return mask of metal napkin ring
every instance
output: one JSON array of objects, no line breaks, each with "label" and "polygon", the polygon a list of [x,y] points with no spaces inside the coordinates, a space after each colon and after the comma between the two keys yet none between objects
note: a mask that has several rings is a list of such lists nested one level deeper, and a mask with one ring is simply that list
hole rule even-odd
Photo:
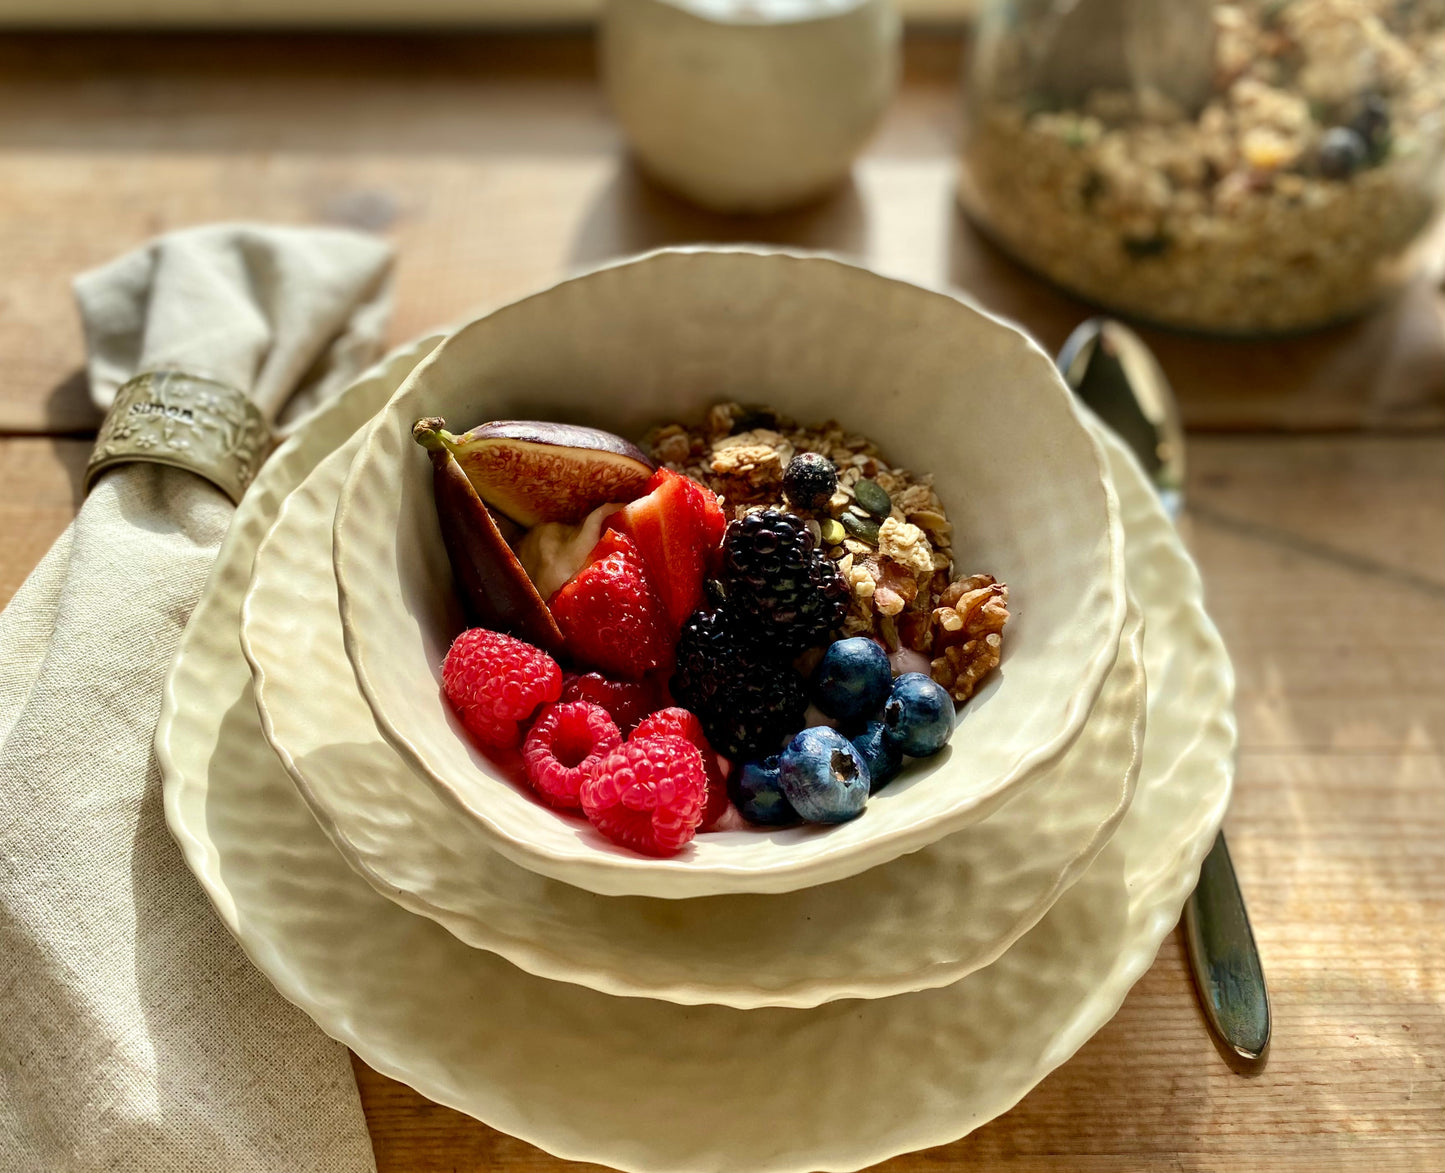
[{"label": "metal napkin ring", "polygon": [[272,431],[258,409],[246,394],[225,383],[181,371],[160,370],[141,373],[120,387],[102,425],[86,471],[86,490],[90,490],[103,472],[119,465],[137,462],[157,463],[189,470],[214,484],[238,503],[273,443]]}]

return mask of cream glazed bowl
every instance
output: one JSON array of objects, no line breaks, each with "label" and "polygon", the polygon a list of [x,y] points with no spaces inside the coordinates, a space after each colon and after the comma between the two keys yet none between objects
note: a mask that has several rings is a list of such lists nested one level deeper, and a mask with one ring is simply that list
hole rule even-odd
[{"label": "cream glazed bowl", "polygon": [[[605,895],[688,897],[742,892],[777,893],[844,878],[915,850],[986,816],[1058,758],[1076,739],[1116,658],[1127,606],[1118,504],[1102,453],[1048,357],[1023,334],[955,298],[826,257],[748,250],[662,250],[568,280],[464,325],[414,370],[370,426],[343,487],[334,522],[333,550],[347,656],[378,727],[404,760],[507,858],[539,873]],[[430,461],[410,436],[416,418],[440,414],[461,430],[491,419],[533,418],[588,424],[638,439],[657,422],[698,420],[710,405],[726,399],[769,403],[809,424],[831,418],[875,440],[892,463],[931,473],[954,527],[955,571],[986,570],[1010,585],[1012,610],[1001,667],[961,710],[955,738],[940,755],[912,764],[855,819],[842,825],[707,833],[670,860],[648,858],[610,844],[581,820],[556,813],[509,779],[472,743],[442,695],[441,665],[450,642],[464,625],[434,507]]]}]

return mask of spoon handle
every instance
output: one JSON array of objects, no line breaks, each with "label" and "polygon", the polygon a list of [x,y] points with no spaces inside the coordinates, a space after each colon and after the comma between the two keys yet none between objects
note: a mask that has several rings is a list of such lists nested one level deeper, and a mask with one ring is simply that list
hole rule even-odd
[{"label": "spoon handle", "polygon": [[[1141,338],[1117,321],[1094,318],[1079,325],[1066,342],[1057,361],[1067,383],[1093,412],[1129,445],[1151,479],[1170,517],[1176,517],[1182,504],[1184,484],[1184,437],[1173,393],[1161,367]],[[1262,1067],[1270,1036],[1270,1010],[1264,975],[1245,907],[1222,831],[1204,862],[1197,886],[1184,908],[1185,936],[1193,975],[1206,1018],[1232,1064],[1246,1072]]]},{"label": "spoon handle", "polygon": [[1193,975],[1209,1026],[1238,1061],[1254,1066],[1263,1062],[1271,1032],[1270,1006],[1263,972],[1247,913],[1222,830],[1201,867],[1199,881],[1184,908],[1185,939]]}]

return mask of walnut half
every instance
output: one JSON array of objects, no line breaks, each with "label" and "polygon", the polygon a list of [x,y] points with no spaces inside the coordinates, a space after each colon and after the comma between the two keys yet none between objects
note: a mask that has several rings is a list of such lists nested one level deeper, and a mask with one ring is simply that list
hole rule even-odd
[{"label": "walnut half", "polygon": [[1001,632],[1009,617],[1007,586],[984,574],[976,574],[958,580],[946,588],[932,614],[932,626],[934,658],[931,663],[932,675],[959,702],[972,695],[981,679],[999,665],[1001,654]]}]

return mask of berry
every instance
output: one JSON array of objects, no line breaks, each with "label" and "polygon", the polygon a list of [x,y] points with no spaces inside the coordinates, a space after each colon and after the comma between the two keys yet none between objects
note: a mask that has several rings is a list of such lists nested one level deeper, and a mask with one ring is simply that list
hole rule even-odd
[{"label": "berry", "polygon": [[669,469],[660,468],[648,484],[648,492],[608,518],[608,524],[632,539],[660,596],[674,630],[702,604],[704,576],[722,537],[726,520],[716,495],[695,481]]},{"label": "berry", "polygon": [[528,784],[550,805],[562,809],[580,809],[579,787],[589,771],[622,744],[621,734],[607,711],[599,705],[583,701],[552,704],[542,710],[525,739],[522,754]]},{"label": "berry", "polygon": [[730,798],[744,819],[753,824],[768,826],[790,825],[799,821],[799,817],[782,791],[780,783],[780,760],[777,754],[764,759],[747,763],[733,771],[728,782]]},{"label": "berry", "polygon": [[596,673],[587,673],[582,675],[568,674],[564,676],[561,701],[586,701],[600,706],[607,711],[623,735],[628,735],[655,706],[655,691],[650,681],[614,680]]},{"label": "berry", "polygon": [[780,650],[798,650],[823,642],[844,622],[850,591],[833,562],[814,549],[814,540],[805,523],[795,515],[772,509],[755,511],[729,524],[724,538],[721,583],[726,598],[740,617],[746,619],[760,640]]},{"label": "berry", "polygon": [[784,489],[789,500],[795,507],[815,511],[822,509],[838,487],[837,471],[831,460],[819,453],[806,452],[793,456],[784,473]]},{"label": "berry", "polygon": [[822,712],[846,724],[856,725],[877,714],[890,693],[893,678],[888,653],[878,644],[868,637],[858,636],[835,642],[829,646],[812,674],[811,683],[812,700]]},{"label": "berry", "polygon": [[624,743],[589,771],[580,788],[580,800],[588,820],[608,839],[643,853],[662,856],[675,854],[692,840],[703,817],[707,787],[702,757],[696,746],[681,737],[661,735]]},{"label": "berry", "polygon": [[676,649],[677,665],[669,687],[677,702],[697,715],[712,746],[727,757],[744,760],[774,752],[783,738],[800,727],[808,704],[804,681],[785,658],[747,638],[738,622],[725,608],[714,612],[696,612],[683,626]]},{"label": "berry", "polygon": [[897,776],[902,766],[903,752],[887,735],[887,728],[883,721],[871,721],[861,733],[851,739],[853,745],[868,767],[870,779],[870,794],[878,792]]},{"label": "berry", "polygon": [[1369,94],[1362,99],[1348,125],[1361,136],[1367,147],[1371,163],[1381,162],[1390,144],[1390,109],[1387,100],[1377,94]]},{"label": "berry", "polygon": [[635,679],[660,666],[668,656],[668,628],[666,611],[651,584],[633,542],[625,536],[609,528],[592,552],[592,561],[554,594],[548,604],[572,656],[609,674]]},{"label": "berry", "polygon": [[870,791],[870,778],[866,763],[851,743],[837,731],[827,727],[810,727],[798,733],[779,757],[779,785],[787,800],[802,818],[810,822],[838,823],[852,819],[863,811]]},{"label": "berry", "polygon": [[1347,179],[1367,165],[1369,158],[1369,145],[1358,131],[1349,127],[1333,127],[1325,132],[1320,141],[1318,151],[1318,163],[1321,174],[1328,179],[1341,180]]},{"label": "berry", "polygon": [[883,720],[888,738],[905,754],[915,757],[924,757],[939,752],[951,737],[954,725],[955,711],[952,699],[947,691],[924,673],[906,673],[896,679],[883,709]]},{"label": "berry", "polygon": [[642,740],[648,737],[663,735],[679,736],[696,746],[701,754],[707,781],[707,798],[701,829],[708,830],[726,811],[729,801],[726,778],[719,762],[718,756],[707,739],[698,717],[687,709],[675,705],[654,712],[643,719],[632,735],[631,740]]},{"label": "berry", "polygon": [[513,748],[520,742],[520,722],[530,717],[539,705],[558,700],[562,687],[561,672],[555,661],[545,652],[517,638],[482,628],[472,628],[460,634],[453,642],[443,664],[443,691],[470,733],[484,744],[496,748]]}]

